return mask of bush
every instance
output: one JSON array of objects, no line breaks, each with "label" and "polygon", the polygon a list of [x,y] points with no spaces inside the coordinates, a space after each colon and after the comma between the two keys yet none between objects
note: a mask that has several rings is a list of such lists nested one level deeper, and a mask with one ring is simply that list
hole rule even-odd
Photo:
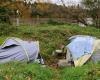
[{"label": "bush", "polygon": [[14,15],[14,10],[4,7],[0,7],[0,23],[6,23],[11,24],[10,17]]},{"label": "bush", "polygon": [[56,25],[63,25],[65,24],[61,21],[58,21],[50,19],[51,20],[48,20],[47,24]]},{"label": "bush", "polygon": [[0,36],[3,35],[7,35],[11,32],[13,32],[16,28],[13,26],[7,23],[0,23]]},{"label": "bush", "polygon": [[0,15],[0,23],[6,23],[11,24],[11,22],[9,16],[10,15],[5,14],[7,15],[1,14]]}]

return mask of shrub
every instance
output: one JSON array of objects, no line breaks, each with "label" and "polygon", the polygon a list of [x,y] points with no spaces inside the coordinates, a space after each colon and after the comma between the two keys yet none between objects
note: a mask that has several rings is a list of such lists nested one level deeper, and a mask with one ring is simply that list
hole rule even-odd
[{"label": "shrub", "polygon": [[47,23],[53,25],[64,25],[64,22],[55,20],[50,19],[50,21],[49,19]]},{"label": "shrub", "polygon": [[10,17],[14,15],[14,10],[4,7],[0,7],[0,23],[6,23],[11,24]]},{"label": "shrub", "polygon": [[0,14],[0,23],[6,23],[11,24],[10,19],[8,14]]}]

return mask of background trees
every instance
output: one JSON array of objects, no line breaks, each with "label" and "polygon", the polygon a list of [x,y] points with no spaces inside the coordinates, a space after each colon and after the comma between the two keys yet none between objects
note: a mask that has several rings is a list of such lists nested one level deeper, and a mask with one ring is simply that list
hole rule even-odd
[{"label": "background trees", "polygon": [[100,28],[100,0],[82,0],[82,4],[86,7],[84,8],[87,9],[88,14],[93,20],[94,26],[98,28]]},{"label": "background trees", "polygon": [[[40,17],[41,18],[65,18],[69,20],[67,21],[76,20],[76,22],[80,22],[86,25],[87,25],[86,20],[84,19],[88,18],[92,18],[93,20],[94,26],[99,28],[100,26],[100,0],[82,0],[82,4],[80,5],[75,6],[77,5],[67,6],[66,6],[63,0],[61,0],[61,1],[63,5],[62,7],[62,5],[58,5],[50,3],[36,2],[33,4],[31,4],[31,0],[21,0],[23,1],[19,0],[0,0],[0,7],[5,8],[7,8],[8,12],[5,12],[3,14],[7,15],[8,15],[8,19],[9,17],[8,13],[10,11],[11,10],[8,10],[9,9],[11,9],[14,13],[15,17],[16,15],[16,11],[18,10],[20,14],[20,18],[25,18],[27,19]],[[5,18],[1,17],[2,16],[5,16],[3,15],[2,14],[2,12],[0,12],[0,17],[0,18],[4,19]],[[39,1],[41,0],[36,0]],[[88,16],[87,14],[88,12]]]}]

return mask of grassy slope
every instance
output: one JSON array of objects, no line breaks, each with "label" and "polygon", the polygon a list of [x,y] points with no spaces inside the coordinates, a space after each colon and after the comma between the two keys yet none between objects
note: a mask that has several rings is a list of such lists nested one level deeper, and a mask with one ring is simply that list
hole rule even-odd
[{"label": "grassy slope", "polygon": [[[45,58],[48,62],[53,60],[51,56],[52,51],[58,48],[60,44],[64,44],[67,45],[68,43],[68,38],[73,35],[81,35],[79,34],[86,35],[91,35],[100,38],[100,29],[92,28],[80,28],[79,26],[75,25],[67,25],[69,24],[63,25],[55,25],[41,24],[43,25],[33,26],[22,26],[18,27],[18,30],[14,32],[16,33],[11,33],[11,35],[7,36],[1,36],[0,39],[0,45],[4,40],[5,39],[10,36],[19,37],[23,39],[30,40],[39,40],[40,42],[41,53],[42,53]],[[12,78],[12,80],[24,80],[30,77],[33,80],[92,80],[91,78],[98,78],[98,80],[99,80],[100,76],[100,75],[94,75],[95,73],[90,71],[97,69],[96,68],[100,67],[100,65],[91,65],[93,64],[82,66],[83,67],[73,68],[74,67],[68,68],[54,69],[48,68],[50,67],[44,68],[39,65],[35,64],[27,64],[29,65],[22,63],[24,64],[14,63],[9,63],[0,66],[0,75],[4,77],[5,78]],[[88,73],[89,72],[91,73]]]}]

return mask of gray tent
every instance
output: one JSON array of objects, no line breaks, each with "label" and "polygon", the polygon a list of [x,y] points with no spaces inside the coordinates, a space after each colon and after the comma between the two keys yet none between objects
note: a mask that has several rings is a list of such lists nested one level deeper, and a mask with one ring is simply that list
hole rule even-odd
[{"label": "gray tent", "polygon": [[5,63],[11,61],[17,60],[18,61],[27,61],[25,62],[35,61],[37,59],[39,51],[39,42],[38,41],[32,42],[34,41],[27,42],[29,41],[24,41],[18,38],[10,37],[12,38],[8,38],[0,47],[0,63]]}]

